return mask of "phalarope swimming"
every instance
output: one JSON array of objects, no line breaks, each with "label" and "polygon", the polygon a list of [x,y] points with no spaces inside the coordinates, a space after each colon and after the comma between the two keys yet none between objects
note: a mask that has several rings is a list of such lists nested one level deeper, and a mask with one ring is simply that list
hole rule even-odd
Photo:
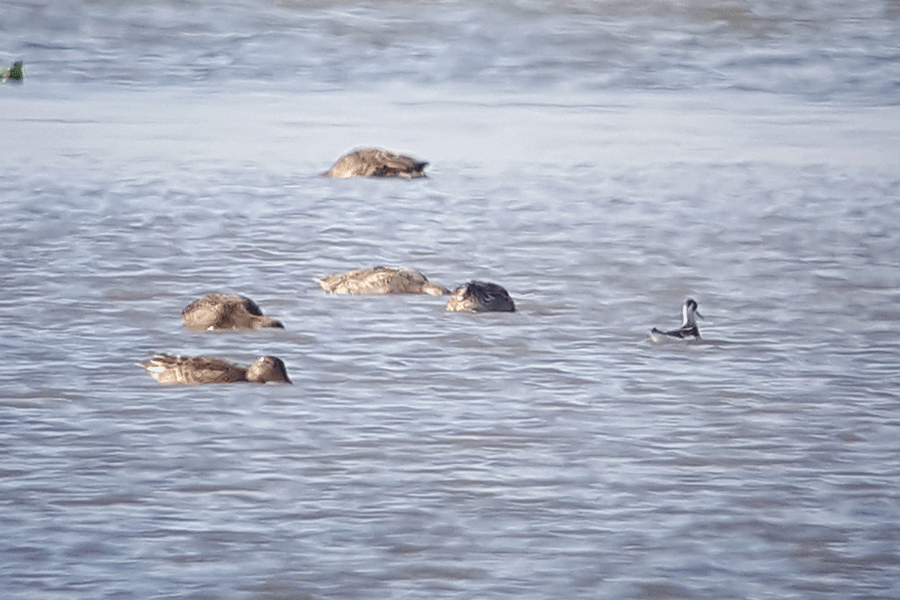
[{"label": "phalarope swimming", "polygon": [[699,330],[696,321],[697,316],[702,319],[703,317],[698,311],[698,304],[694,299],[688,298],[685,302],[682,308],[682,325],[679,329],[668,331],[661,331],[655,327],[651,329],[650,335],[653,342],[659,342],[674,338],[687,340],[700,339]]}]

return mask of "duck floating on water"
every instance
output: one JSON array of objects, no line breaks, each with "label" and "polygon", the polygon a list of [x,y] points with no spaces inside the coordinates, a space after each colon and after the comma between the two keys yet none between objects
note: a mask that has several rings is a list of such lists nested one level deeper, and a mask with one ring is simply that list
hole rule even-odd
[{"label": "duck floating on water", "polygon": [[430,163],[426,161],[420,161],[379,148],[363,148],[352,151],[339,159],[331,168],[321,175],[328,177],[340,178],[359,177],[393,177],[410,179],[427,177],[424,172],[424,168]]},{"label": "duck floating on water", "polygon": [[183,309],[182,314],[184,325],[191,330],[200,331],[229,329],[233,330],[266,328],[271,327],[284,329],[284,325],[278,320],[265,316],[256,302],[244,296],[233,294],[210,293],[195,301]]},{"label": "duck floating on water", "polygon": [[472,281],[458,287],[453,293],[446,306],[446,311],[457,312],[515,312],[515,304],[506,289],[495,283],[476,281]]},{"label": "duck floating on water", "polygon": [[9,81],[21,83],[24,79],[24,65],[23,61],[15,61],[9,69],[5,68],[0,68],[0,82],[4,82]]},{"label": "duck floating on water", "polygon": [[315,280],[325,292],[340,294],[418,294],[441,295],[450,294],[450,290],[429,281],[425,275],[418,271],[409,268],[380,266],[374,268],[358,269],[338,274],[331,274]]},{"label": "duck floating on water", "polygon": [[174,385],[190,385],[220,383],[247,382],[263,384],[269,382],[292,383],[288,376],[285,364],[281,359],[273,356],[260,356],[250,367],[243,367],[222,359],[207,357],[185,357],[162,354],[158,354],[149,360],[138,364],[147,370],[150,375],[160,383]]},{"label": "duck floating on water", "polygon": [[688,298],[685,302],[682,308],[682,325],[679,329],[668,331],[661,331],[655,327],[651,329],[650,335],[652,340],[657,343],[668,340],[675,339],[691,340],[700,339],[699,329],[697,325],[696,317],[704,318],[698,311],[698,304],[694,299]]}]

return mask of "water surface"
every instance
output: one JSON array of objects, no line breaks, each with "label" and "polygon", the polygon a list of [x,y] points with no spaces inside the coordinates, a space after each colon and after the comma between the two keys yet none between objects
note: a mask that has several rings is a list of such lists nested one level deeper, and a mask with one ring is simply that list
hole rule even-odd
[{"label": "water surface", "polygon": [[[5,54],[26,59],[26,84],[0,86],[5,123],[0,145],[0,326],[0,443],[6,460],[0,474],[0,587],[4,598],[733,598],[895,598],[898,591],[898,452],[900,274],[896,12],[894,3],[632,2],[510,2],[491,8],[465,2],[339,4],[247,2],[13,4],[3,21]],[[503,284],[517,301],[517,314],[446,314],[441,297],[330,297],[315,287],[315,276],[378,263],[412,266],[449,288],[475,277]],[[135,364],[157,352],[220,356],[248,364],[261,353],[283,357],[295,385],[163,387]],[[253,297],[286,330],[204,335],[181,327],[180,309],[207,291],[233,291]],[[318,177],[343,151],[362,144],[380,144],[431,161],[428,180],[328,180]],[[700,302],[702,343],[653,346],[649,327],[675,327],[686,296]]]}]

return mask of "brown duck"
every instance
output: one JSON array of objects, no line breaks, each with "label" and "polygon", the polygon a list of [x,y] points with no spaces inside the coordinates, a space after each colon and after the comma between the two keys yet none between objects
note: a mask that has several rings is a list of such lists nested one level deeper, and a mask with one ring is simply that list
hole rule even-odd
[{"label": "brown duck", "polygon": [[197,331],[203,331],[225,329],[237,330],[246,329],[258,329],[267,327],[284,328],[283,324],[279,321],[264,315],[256,302],[244,296],[232,294],[210,293],[192,303],[183,309],[182,314],[184,324],[187,328]]},{"label": "brown duck", "polygon": [[441,295],[449,294],[451,290],[430,282],[425,275],[418,271],[408,268],[378,266],[380,267],[352,270],[344,273],[327,275],[316,280],[320,287],[327,292],[341,294],[418,294]]},{"label": "brown duck", "polygon": [[342,157],[327,171],[321,174],[327,177],[341,178],[358,177],[393,177],[413,179],[425,177],[424,168],[428,165],[428,161],[420,161],[379,148],[365,148],[355,150]]},{"label": "brown duck", "polygon": [[271,356],[260,356],[250,367],[243,367],[218,358],[202,357],[186,357],[158,354],[149,360],[139,364],[146,369],[151,376],[162,384],[194,385],[198,384],[244,382],[259,383],[273,382],[292,383],[287,373],[285,364],[281,359]]}]

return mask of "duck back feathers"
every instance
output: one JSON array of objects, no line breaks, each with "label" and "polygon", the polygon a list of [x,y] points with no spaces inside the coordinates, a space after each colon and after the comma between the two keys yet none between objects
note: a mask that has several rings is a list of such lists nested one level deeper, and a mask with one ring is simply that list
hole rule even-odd
[{"label": "duck back feathers", "polygon": [[320,287],[327,292],[341,294],[418,294],[443,295],[451,293],[448,289],[429,281],[425,275],[418,271],[411,269],[399,267],[380,267],[352,270],[344,273],[328,275],[316,280]]},{"label": "duck back feathers", "polygon": [[218,358],[206,357],[186,357],[158,354],[149,360],[139,364],[147,370],[150,375],[160,383],[174,385],[194,385],[201,384],[243,382],[260,383],[273,382],[292,383],[288,376],[284,362],[275,356],[260,356],[253,364],[246,368]]},{"label": "duck back feathers", "polygon": [[195,331],[202,331],[226,329],[236,330],[245,329],[257,329],[269,327],[284,328],[283,324],[279,321],[264,315],[256,302],[244,296],[233,294],[210,293],[195,301],[183,309],[182,314],[184,325],[188,328]]},{"label": "duck back feathers", "polygon": [[428,165],[428,161],[418,161],[410,157],[401,155],[380,148],[366,148],[353,151],[340,158],[331,168],[321,175],[328,177],[340,178],[359,177],[394,177],[411,179],[425,177],[424,168]]}]

